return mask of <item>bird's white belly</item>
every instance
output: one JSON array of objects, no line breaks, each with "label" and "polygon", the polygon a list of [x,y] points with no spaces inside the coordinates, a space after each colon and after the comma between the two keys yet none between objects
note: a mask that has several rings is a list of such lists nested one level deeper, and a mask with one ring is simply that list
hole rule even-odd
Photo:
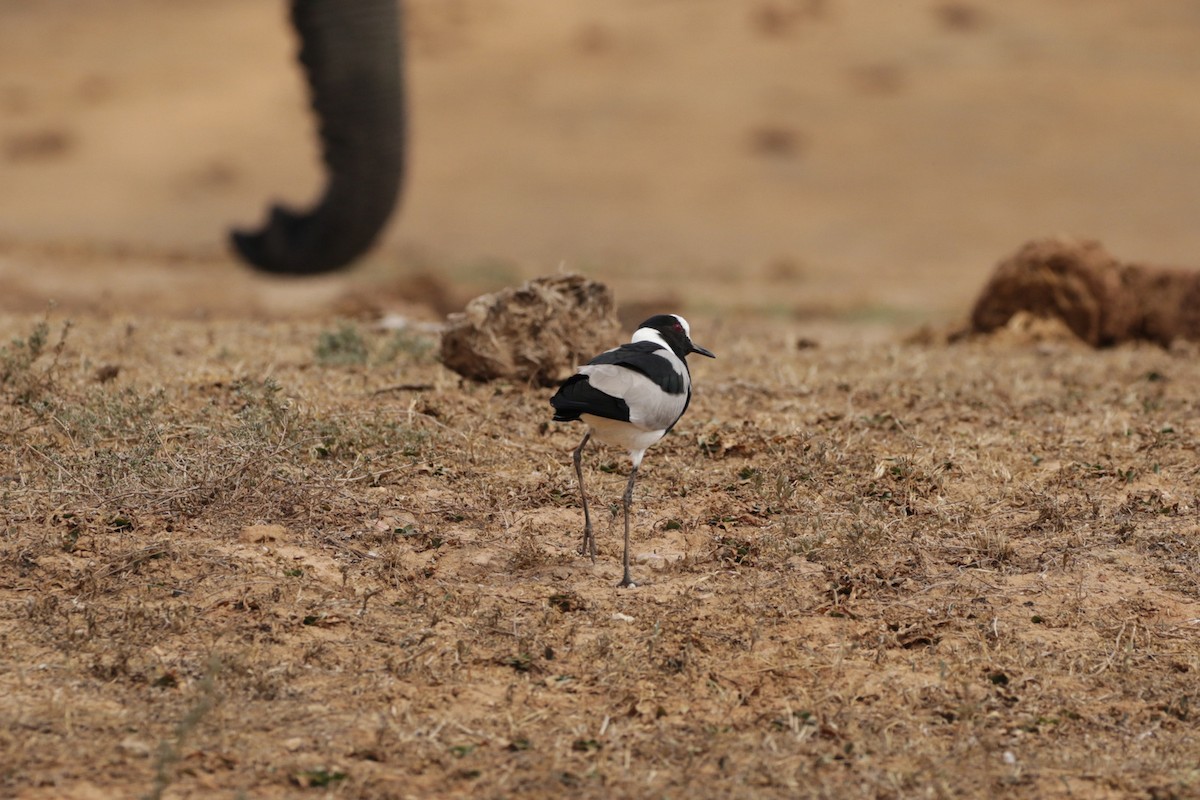
[{"label": "bird's white belly", "polygon": [[631,453],[640,453],[659,440],[665,434],[664,430],[647,431],[628,422],[619,421],[584,413],[579,418],[588,425],[596,439],[606,444],[626,449]]}]

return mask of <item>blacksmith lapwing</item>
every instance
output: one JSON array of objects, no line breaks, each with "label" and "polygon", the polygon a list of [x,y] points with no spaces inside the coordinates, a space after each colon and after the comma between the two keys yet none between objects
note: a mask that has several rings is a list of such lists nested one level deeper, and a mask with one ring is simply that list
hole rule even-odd
[{"label": "blacksmith lapwing", "polygon": [[563,383],[551,400],[555,421],[583,421],[589,428],[572,456],[579,483],[585,522],[581,552],[595,560],[596,548],[582,475],[581,455],[590,438],[628,450],[633,464],[624,494],[624,546],[622,587],[635,585],[631,578],[629,546],[630,512],[636,475],[646,449],[663,437],[678,421],[688,406],[691,396],[691,381],[686,356],[693,352],[715,359],[713,352],[692,343],[688,322],[682,316],[665,314],[651,317],[640,325],[630,342],[596,356]]}]

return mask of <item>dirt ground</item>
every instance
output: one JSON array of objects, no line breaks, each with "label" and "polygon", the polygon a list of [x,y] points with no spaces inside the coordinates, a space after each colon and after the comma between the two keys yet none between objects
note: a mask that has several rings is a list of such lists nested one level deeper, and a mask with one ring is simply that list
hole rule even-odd
[{"label": "dirt ground", "polygon": [[[348,797],[1200,797],[1200,494],[1194,437],[1200,366],[1196,344],[1088,349],[1057,326],[1021,317],[991,336],[946,343],[995,264],[1031,238],[1061,233],[1096,238],[1117,258],[1186,266],[1200,263],[1200,105],[1200,11],[1188,1],[870,3],[865,0],[416,0],[410,3],[413,165],[402,213],[364,264],[348,274],[295,284],[251,275],[224,252],[225,229],[258,222],[268,200],[308,201],[321,180],[282,1],[0,0],[0,742],[0,795],[25,798]],[[595,566],[576,553],[582,525],[570,455],[581,431],[551,423],[547,389],[464,382],[438,364],[432,327],[395,328],[400,318],[431,324],[476,293],[566,268],[612,285],[626,324],[653,310],[683,311],[718,360],[696,359],[694,402],[678,428],[646,455],[635,504],[635,589],[620,590],[620,495],[628,468],[621,454],[596,449],[586,460],[601,549]]]}]

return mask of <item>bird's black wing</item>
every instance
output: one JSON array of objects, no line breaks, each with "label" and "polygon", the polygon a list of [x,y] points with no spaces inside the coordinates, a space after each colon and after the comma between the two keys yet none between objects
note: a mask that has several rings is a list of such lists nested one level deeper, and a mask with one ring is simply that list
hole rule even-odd
[{"label": "bird's black wing", "polygon": [[576,374],[565,381],[550,401],[555,410],[553,421],[569,421],[578,420],[581,414],[586,413],[605,418],[623,421],[629,421],[629,407],[623,399],[609,395],[591,386],[587,375]]}]

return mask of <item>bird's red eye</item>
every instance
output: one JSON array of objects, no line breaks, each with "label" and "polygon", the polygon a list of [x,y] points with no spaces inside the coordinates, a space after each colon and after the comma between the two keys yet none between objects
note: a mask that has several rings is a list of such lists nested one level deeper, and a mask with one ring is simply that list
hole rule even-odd
[{"label": "bird's red eye", "polygon": [[683,330],[682,325],[678,322],[673,325],[675,331],[682,332]]}]

